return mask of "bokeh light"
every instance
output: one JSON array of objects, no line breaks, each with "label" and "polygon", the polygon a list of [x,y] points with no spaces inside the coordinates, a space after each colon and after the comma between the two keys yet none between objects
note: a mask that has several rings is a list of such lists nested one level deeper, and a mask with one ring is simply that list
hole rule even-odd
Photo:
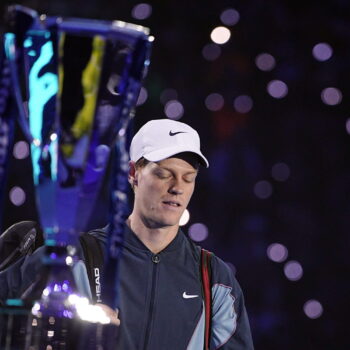
[{"label": "bokeh light", "polygon": [[325,43],[319,43],[314,46],[312,50],[312,53],[315,59],[319,61],[325,61],[331,58],[333,53],[333,49],[332,48],[329,44]]},{"label": "bokeh light", "polygon": [[29,154],[29,146],[27,142],[23,141],[19,141],[15,143],[13,150],[13,156],[17,159],[25,159]]},{"label": "bokeh light", "polygon": [[269,82],[267,88],[268,93],[273,97],[277,99],[280,99],[284,97],[288,94],[288,88],[286,84],[282,81],[280,80],[273,80]]},{"label": "bokeh light", "polygon": [[253,105],[253,101],[251,97],[247,95],[240,95],[234,99],[234,107],[237,112],[242,113],[247,113],[252,109]]},{"label": "bokeh light", "polygon": [[139,20],[143,20],[149,17],[152,13],[152,7],[150,4],[146,3],[140,3],[136,5],[135,5],[132,10],[132,17]]},{"label": "bokeh light", "polygon": [[275,67],[276,63],[275,59],[271,54],[267,53],[262,53],[255,57],[255,63],[258,68],[263,71],[270,71]]},{"label": "bokeh light", "polygon": [[288,249],[283,245],[279,243],[273,243],[269,245],[267,249],[267,254],[268,258],[275,262],[282,262],[286,260],[288,256]]},{"label": "bokeh light", "polygon": [[269,198],[272,194],[273,190],[272,185],[267,181],[264,180],[257,182],[254,187],[254,193],[257,197],[261,199],[265,199]]},{"label": "bokeh light", "polygon": [[287,278],[292,281],[296,281],[302,278],[303,274],[303,269],[300,263],[296,261],[292,260],[291,260],[284,265],[284,273]]},{"label": "bokeh light", "polygon": [[229,29],[225,27],[221,26],[220,26],[213,29],[210,35],[212,41],[217,44],[224,44],[230,39],[231,35],[231,33]]},{"label": "bokeh light", "polygon": [[16,186],[12,188],[11,189],[9,192],[9,197],[12,204],[16,206],[20,206],[25,202],[26,198],[25,191],[24,193],[23,189],[17,186]]},{"label": "bokeh light", "polygon": [[308,318],[314,319],[318,318],[322,315],[323,311],[323,307],[319,301],[313,299],[306,301],[303,307],[304,312]]},{"label": "bokeh light", "polygon": [[148,97],[148,93],[146,89],[147,88],[141,87],[139,95],[137,101],[137,106],[139,106],[145,103]]},{"label": "bokeh light", "polygon": [[188,210],[189,209],[185,209],[185,210],[182,215],[180,219],[179,224],[181,226],[183,226],[187,224],[190,218],[190,214]]},{"label": "bokeh light", "polygon": [[208,110],[209,109],[211,111],[219,111],[224,105],[224,99],[222,95],[217,93],[213,93],[209,95],[208,95],[205,100],[205,104]]},{"label": "bokeh light", "polygon": [[284,163],[277,163],[273,165],[271,172],[272,177],[277,181],[278,181],[282,182],[287,180],[289,178],[290,174],[290,170],[288,165]]},{"label": "bokeh light", "polygon": [[239,19],[240,19],[240,15],[238,11],[232,8],[230,8],[223,11],[220,16],[220,19],[223,24],[228,26],[232,26],[238,23]]},{"label": "bokeh light", "polygon": [[342,99],[342,94],[340,90],[336,88],[332,87],[328,87],[328,88],[323,89],[321,93],[321,98],[322,100],[325,104],[333,106],[338,104],[341,103]]},{"label": "bokeh light", "polygon": [[213,61],[217,59],[221,54],[221,47],[218,45],[213,43],[209,43],[203,47],[202,54],[205,59],[209,61]]},{"label": "bokeh light", "polygon": [[191,239],[197,242],[200,242],[205,240],[208,236],[209,231],[208,230],[207,226],[202,223],[195,223],[190,226],[189,229],[188,233]]},{"label": "bokeh light", "polygon": [[160,96],[160,100],[163,105],[165,105],[168,101],[173,100],[177,100],[178,98],[178,94],[176,90],[171,88],[166,88],[168,89],[163,90]]},{"label": "bokeh light", "polygon": [[177,120],[181,118],[183,116],[184,112],[184,108],[182,104],[179,101],[175,100],[171,100],[167,102],[164,108],[164,112],[166,116],[170,119]]},{"label": "bokeh light", "polygon": [[350,118],[348,118],[346,122],[346,130],[349,135],[350,133]]}]

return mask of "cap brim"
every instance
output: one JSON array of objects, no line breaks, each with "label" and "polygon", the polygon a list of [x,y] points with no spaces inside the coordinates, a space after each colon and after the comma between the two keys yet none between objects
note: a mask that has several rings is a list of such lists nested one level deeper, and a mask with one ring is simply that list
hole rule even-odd
[{"label": "cap brim", "polygon": [[196,150],[192,150],[187,147],[183,147],[175,146],[177,147],[162,148],[164,149],[154,151],[147,154],[144,154],[143,157],[150,161],[155,162],[160,161],[180,153],[188,152],[196,154],[198,157],[200,164],[206,167],[207,168],[209,167],[209,163],[202,153]]}]

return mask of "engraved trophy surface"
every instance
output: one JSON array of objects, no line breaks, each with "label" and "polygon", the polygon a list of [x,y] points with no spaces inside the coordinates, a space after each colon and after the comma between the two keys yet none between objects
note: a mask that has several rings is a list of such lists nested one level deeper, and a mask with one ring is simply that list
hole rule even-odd
[{"label": "engraved trophy surface", "polygon": [[[89,348],[87,344],[74,342],[66,335],[79,327],[75,320],[84,319],[78,311],[90,306],[81,294],[73,272],[74,266],[77,260],[76,249],[79,233],[90,229],[89,224],[94,213],[102,186],[109,186],[111,195],[110,235],[107,256],[107,273],[112,279],[106,287],[106,304],[116,307],[117,262],[126,212],[126,202],[128,157],[133,111],[148,64],[152,39],[147,28],[118,21],[113,22],[40,16],[34,11],[18,6],[8,8],[8,29],[4,35],[4,48],[11,75],[13,101],[17,108],[19,124],[30,143],[34,186],[39,217],[44,234],[46,250],[43,263],[45,267],[42,276],[25,293],[23,299],[35,302],[24,326],[27,334],[23,349],[46,349],[48,345],[53,349]],[[6,350],[17,346],[9,344]],[[32,331],[35,327],[41,331]]]}]

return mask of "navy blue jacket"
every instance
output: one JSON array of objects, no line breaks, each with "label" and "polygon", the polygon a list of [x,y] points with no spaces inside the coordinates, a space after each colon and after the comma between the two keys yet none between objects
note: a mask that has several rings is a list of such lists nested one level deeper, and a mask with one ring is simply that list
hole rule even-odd
[{"label": "navy blue jacket", "polygon": [[[196,246],[180,231],[172,242],[162,251],[155,256],[128,227],[125,233],[125,242],[120,267],[120,311],[119,316],[121,320],[120,332],[117,341],[118,349],[129,350],[202,350],[204,341],[204,306],[201,289],[199,259],[200,255],[200,248]],[[212,257],[212,328],[210,349],[237,350],[252,350],[253,346],[249,324],[244,304],[242,292],[229,267],[217,257]],[[13,267],[5,274],[0,274],[0,300],[9,297],[17,297],[21,289],[25,289],[35,278],[35,273],[39,268],[41,249],[38,249],[35,253],[27,257],[20,263]],[[84,263],[75,267],[74,275],[79,279],[79,286],[90,294],[88,280]],[[90,231],[104,245],[107,232],[103,230]]]}]

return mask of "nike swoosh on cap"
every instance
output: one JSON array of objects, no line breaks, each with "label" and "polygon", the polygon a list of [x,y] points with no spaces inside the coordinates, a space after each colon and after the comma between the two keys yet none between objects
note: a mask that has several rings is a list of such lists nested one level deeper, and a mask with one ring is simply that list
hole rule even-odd
[{"label": "nike swoosh on cap", "polygon": [[180,133],[187,133],[182,131],[176,132],[169,131],[169,135],[172,136],[174,136]]},{"label": "nike swoosh on cap", "polygon": [[195,298],[199,296],[200,295],[190,295],[186,293],[188,292],[184,292],[182,296],[183,296],[184,300],[185,299]]}]

